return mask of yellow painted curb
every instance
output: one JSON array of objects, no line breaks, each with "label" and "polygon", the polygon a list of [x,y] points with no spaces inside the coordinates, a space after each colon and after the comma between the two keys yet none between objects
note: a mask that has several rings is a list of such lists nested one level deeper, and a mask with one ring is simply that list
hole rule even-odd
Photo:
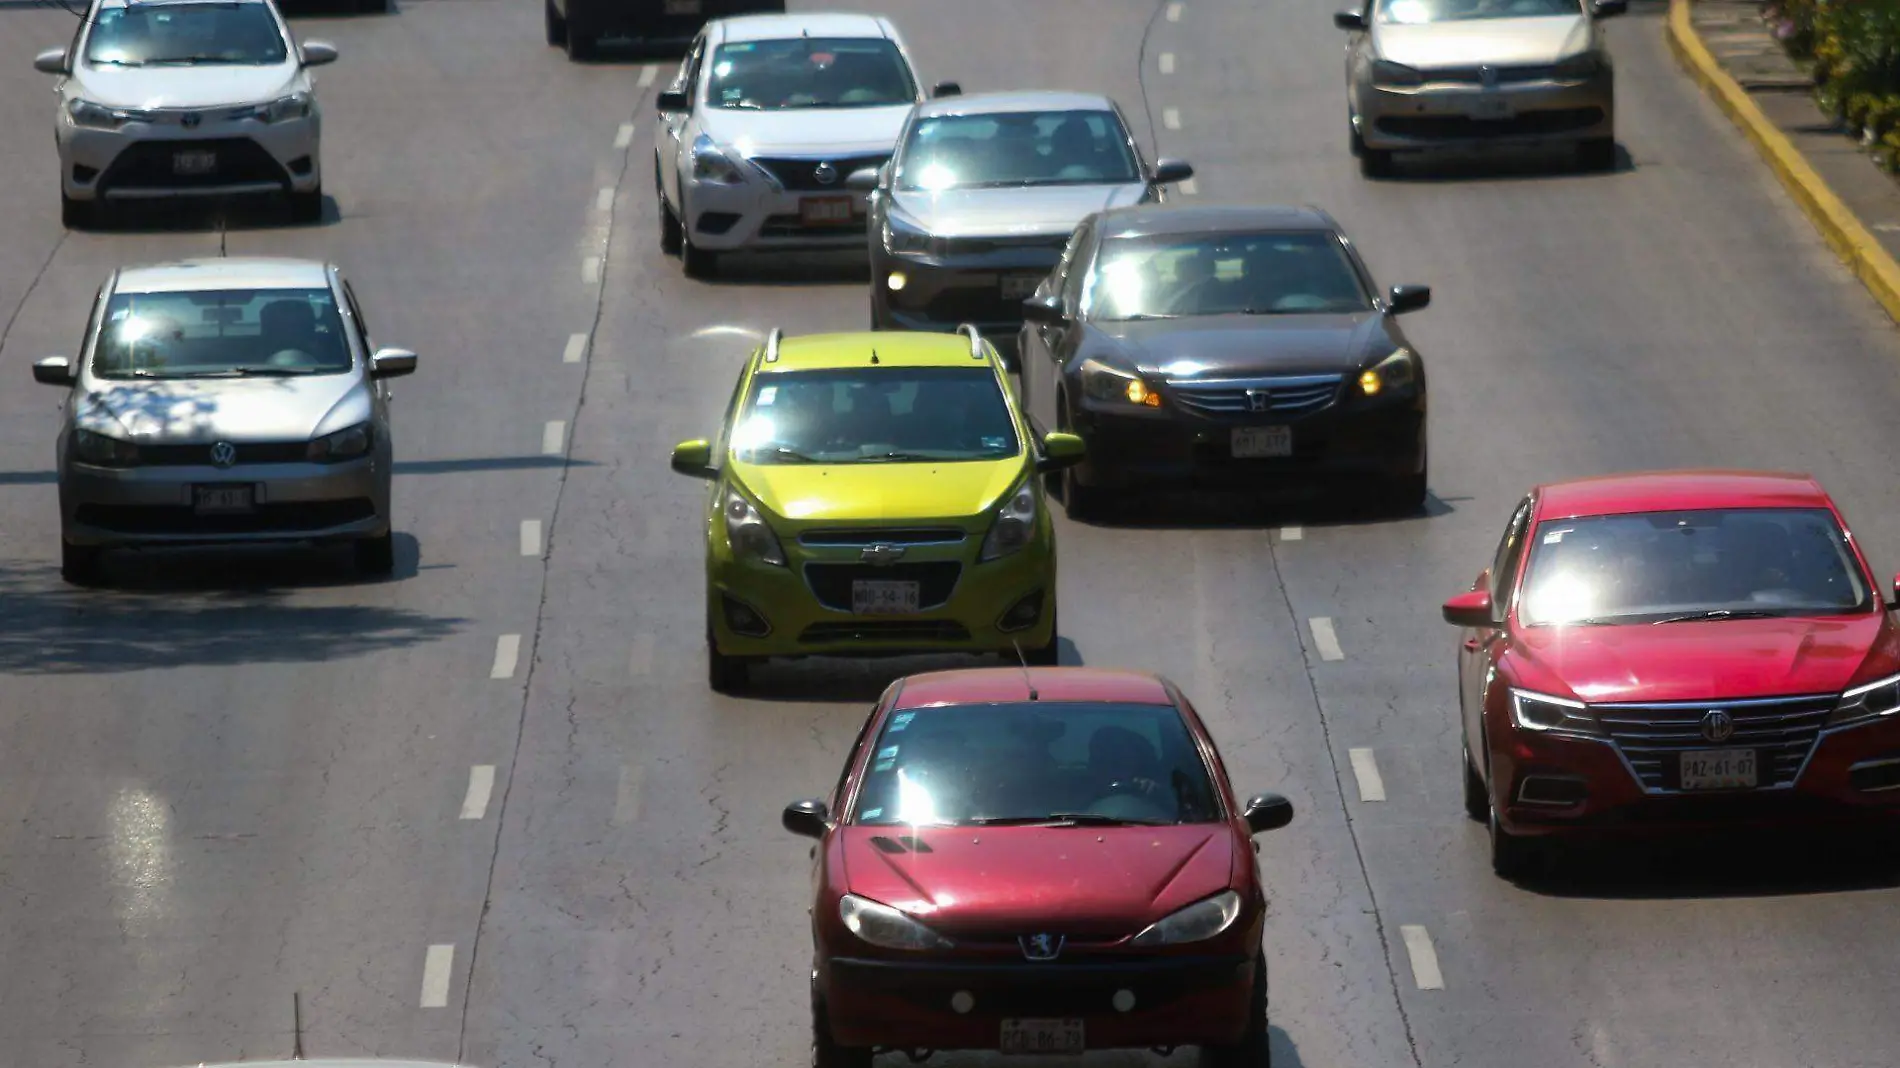
[{"label": "yellow painted curb", "polygon": [[1768,164],[1827,241],[1893,319],[1900,323],[1900,266],[1814,170],[1786,136],[1777,129],[1738,82],[1719,66],[1693,27],[1691,16],[1693,0],[1671,0],[1666,31],[1673,52],[1689,73],[1755,144]]}]

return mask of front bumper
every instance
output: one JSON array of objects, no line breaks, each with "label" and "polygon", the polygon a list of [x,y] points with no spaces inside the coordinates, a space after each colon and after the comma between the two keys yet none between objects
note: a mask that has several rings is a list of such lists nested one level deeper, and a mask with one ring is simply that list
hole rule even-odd
[{"label": "front bumper", "polygon": [[1506,85],[1490,89],[1464,84],[1430,84],[1409,88],[1389,88],[1361,83],[1354,95],[1354,121],[1366,147],[1377,150],[1390,150],[1492,146],[1536,146],[1614,137],[1614,76],[1607,71],[1577,82],[1543,81]]},{"label": "front bumper", "polygon": [[[862,250],[866,245],[867,195],[843,189],[844,165],[839,165],[835,189],[787,189],[762,177],[749,177],[739,184],[721,184],[685,176],[682,180],[687,216],[683,221],[695,246],[711,251],[747,249],[790,251]],[[844,211],[848,205],[849,219],[824,214]]]},{"label": "front bumper", "polygon": [[114,131],[76,126],[62,113],[57,125],[62,191],[73,200],[151,199],[196,196],[229,196],[314,191],[321,185],[321,116],[314,108],[308,117],[271,124],[252,119],[221,121],[209,116],[188,130],[173,115],[156,122],[130,121]]},{"label": "front bumper", "polygon": [[[1024,321],[1022,303],[1059,262],[1067,239],[1019,245],[1000,244],[988,250],[942,256],[894,254],[881,247],[881,239],[873,235],[871,285],[874,328],[942,332],[953,330],[966,322],[975,325],[981,333],[1013,342]],[[891,289],[892,272],[902,272],[902,288]]]},{"label": "front bumper", "polygon": [[[208,466],[156,466],[108,469],[70,461],[63,463],[58,487],[65,539],[73,544],[105,547],[145,545],[351,540],[381,536],[389,531],[390,476],[387,463],[373,456],[337,464],[275,463],[223,468]],[[254,486],[255,509],[245,514],[198,514],[194,507],[194,486]]]}]

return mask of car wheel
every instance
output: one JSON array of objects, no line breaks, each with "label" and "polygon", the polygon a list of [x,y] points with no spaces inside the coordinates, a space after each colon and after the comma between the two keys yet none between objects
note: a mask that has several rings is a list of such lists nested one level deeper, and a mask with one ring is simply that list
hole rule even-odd
[{"label": "car wheel", "polygon": [[294,191],[289,194],[289,213],[293,222],[304,224],[319,224],[323,218],[323,194],[320,186],[306,192],[298,192]]},{"label": "car wheel", "polygon": [[682,252],[683,238],[683,228],[679,217],[667,203],[660,177],[659,164],[656,159],[655,168],[655,182],[660,222],[660,244],[662,252],[669,256],[679,256]]},{"label": "car wheel", "polygon": [[584,6],[571,0],[564,24],[564,42],[567,55],[571,61],[587,60],[595,57],[597,42],[589,25],[581,16],[585,10]]},{"label": "car wheel", "polygon": [[871,1068],[873,1051],[869,1048],[844,1047],[837,1044],[832,1038],[827,1015],[822,1001],[814,999],[812,1011],[812,1049],[811,1062],[812,1068]]},{"label": "car wheel", "polygon": [[1270,1068],[1270,1059],[1267,964],[1263,953],[1256,957],[1253,983],[1249,1000],[1247,1028],[1240,1041],[1234,1045],[1203,1047],[1202,1063],[1210,1068]]},{"label": "car wheel", "polygon": [[62,539],[61,572],[62,579],[70,584],[81,586],[93,585],[99,580],[103,550],[96,546],[78,545]]},{"label": "car wheel", "polygon": [[1360,170],[1363,177],[1374,179],[1389,177],[1394,171],[1392,150],[1375,149],[1365,146],[1359,156]]},{"label": "car wheel", "polygon": [[1579,143],[1577,147],[1577,162],[1581,169],[1591,172],[1607,172],[1615,169],[1616,157],[1616,144],[1613,138],[1594,138]]},{"label": "car wheel", "polygon": [[1382,502],[1388,511],[1401,515],[1409,515],[1419,511],[1424,505],[1428,494],[1427,471],[1390,478],[1382,488]]},{"label": "car wheel", "polygon": [[393,532],[386,532],[380,536],[356,541],[353,546],[357,570],[363,574],[375,576],[387,576],[394,571]]},{"label": "car wheel", "polygon": [[1052,627],[1049,641],[1044,646],[1023,650],[1023,657],[1030,666],[1055,666],[1059,664],[1060,639],[1059,620],[1055,619],[1052,611]]},{"label": "car wheel", "polygon": [[555,5],[554,0],[544,0],[544,19],[547,44],[551,46],[563,46],[567,43],[568,29],[566,21],[560,14]]},{"label": "car wheel", "polygon": [[1356,125],[1349,117],[1349,152],[1356,159],[1364,159],[1366,148],[1363,138]]},{"label": "car wheel", "polygon": [[700,280],[709,279],[716,275],[718,258],[717,253],[697,246],[685,232],[682,224],[681,258],[684,272],[687,277]]},{"label": "car wheel", "polygon": [[706,651],[708,666],[708,684],[710,689],[717,693],[730,695],[742,692],[750,680],[750,659],[723,653],[718,649],[712,617],[712,608],[709,602],[707,611],[706,632]]},{"label": "car wheel", "polygon": [[90,230],[96,223],[95,202],[76,200],[61,192],[62,225],[71,230]]},{"label": "car wheel", "polygon": [[1461,747],[1463,756],[1464,809],[1467,815],[1471,820],[1478,822],[1487,822],[1491,808],[1488,787],[1475,767],[1467,745]]},{"label": "car wheel", "polygon": [[1496,875],[1508,879],[1517,879],[1533,874],[1542,858],[1541,843],[1512,834],[1502,827],[1495,805],[1487,798],[1486,806],[1492,867]]}]

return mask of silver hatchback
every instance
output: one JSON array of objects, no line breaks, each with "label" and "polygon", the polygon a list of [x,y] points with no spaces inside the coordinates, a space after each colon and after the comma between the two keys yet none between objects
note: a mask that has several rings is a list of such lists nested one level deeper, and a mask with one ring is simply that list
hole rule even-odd
[{"label": "silver hatchback", "polygon": [[402,349],[373,350],[356,297],[336,266],[311,261],[264,258],[219,258],[120,269],[100,288],[79,355],[43,358],[33,366],[36,381],[69,389],[57,445],[63,576],[76,584],[95,580],[103,550],[116,547],[261,542],[353,542],[359,569],[385,575],[394,568],[390,513],[392,455],[386,380],[415,371],[416,354]]}]

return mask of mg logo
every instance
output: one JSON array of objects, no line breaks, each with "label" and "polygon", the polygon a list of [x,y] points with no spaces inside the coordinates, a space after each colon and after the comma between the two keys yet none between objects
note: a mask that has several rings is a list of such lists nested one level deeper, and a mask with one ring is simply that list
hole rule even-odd
[{"label": "mg logo", "polygon": [[1724,743],[1734,735],[1735,724],[1731,715],[1720,709],[1714,709],[1706,712],[1700,723],[1700,731],[1704,738],[1713,743]]},{"label": "mg logo", "polygon": [[1249,411],[1258,413],[1270,410],[1272,397],[1269,391],[1262,389],[1250,389],[1245,392]]},{"label": "mg logo", "polygon": [[235,446],[228,442],[218,442],[210,448],[210,459],[214,466],[221,468],[230,468],[236,461],[236,451]]},{"label": "mg logo", "polygon": [[831,161],[822,161],[816,165],[812,173],[815,181],[822,185],[832,185],[839,179],[839,173],[837,168]]},{"label": "mg logo", "polygon": [[1019,944],[1026,959],[1034,961],[1047,961],[1057,959],[1065,943],[1065,936],[1039,933],[1019,937]]}]

